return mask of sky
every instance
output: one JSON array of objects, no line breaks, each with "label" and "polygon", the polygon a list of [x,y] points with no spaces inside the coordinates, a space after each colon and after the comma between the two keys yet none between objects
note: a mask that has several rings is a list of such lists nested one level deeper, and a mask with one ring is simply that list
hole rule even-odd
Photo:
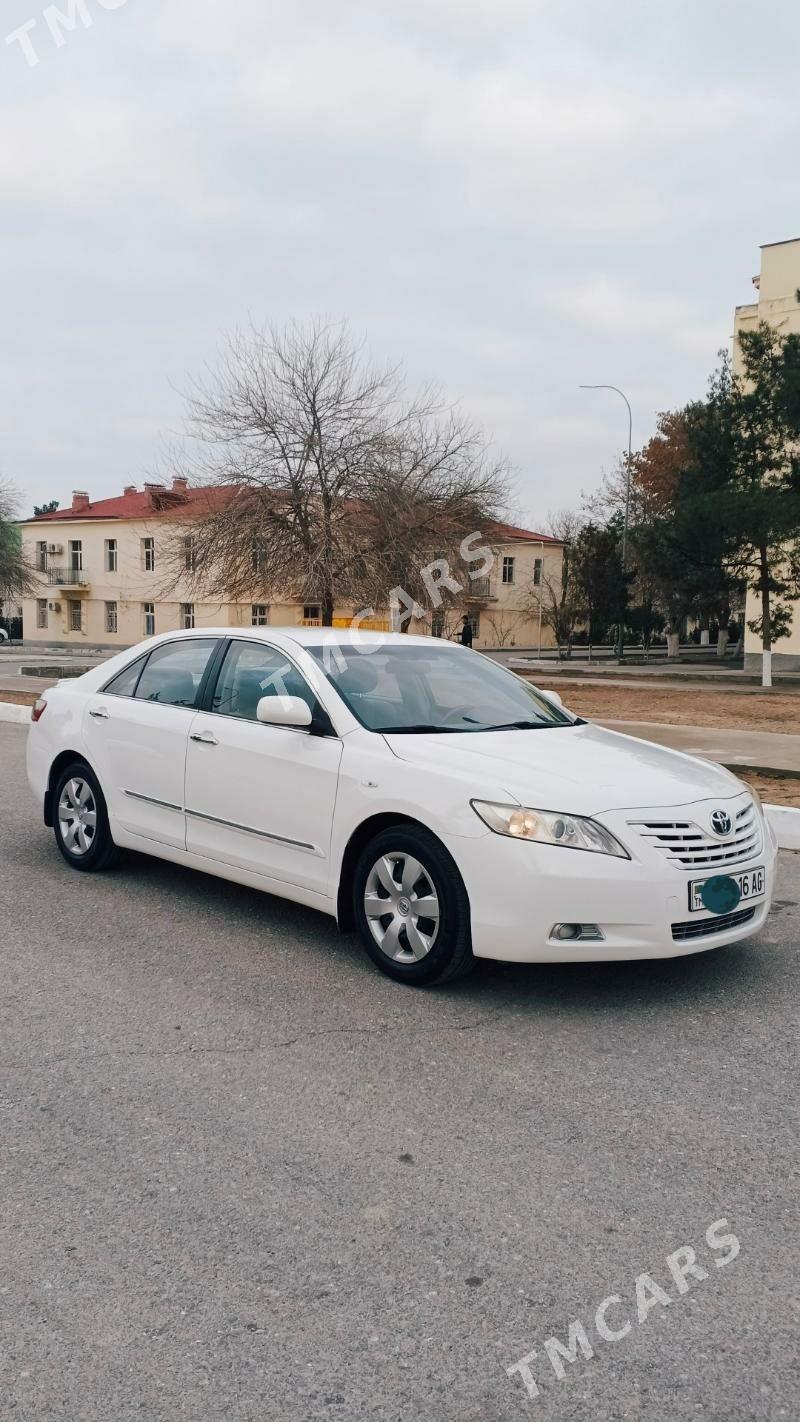
[{"label": "sky", "polygon": [[652,434],[657,413],[702,394],[720,348],[730,345],[734,305],[752,300],[760,244],[800,236],[798,55],[800,10],[789,1],[694,0],[648,5],[639,0],[225,0],[58,0],[0,0],[7,43],[0,43],[0,187],[3,276],[0,292],[0,475],[21,489],[21,510],[82,488],[98,499],[163,473],[164,450],[181,427],[187,385],[218,353],[225,332],[244,324],[322,316],[347,320],[378,360],[403,360],[411,386],[433,379],[483,427],[515,467],[514,517],[535,529],[600,483],[628,438],[626,408],[612,392],[579,390],[582,381],[623,387],[633,407],[635,446]]}]

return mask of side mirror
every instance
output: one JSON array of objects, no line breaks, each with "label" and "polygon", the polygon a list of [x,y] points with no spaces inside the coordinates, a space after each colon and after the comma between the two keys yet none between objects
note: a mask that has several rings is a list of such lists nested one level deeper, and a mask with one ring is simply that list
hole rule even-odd
[{"label": "side mirror", "polygon": [[542,696],[558,708],[563,708],[563,700],[559,693],[555,691],[547,689],[537,688]]},{"label": "side mirror", "polygon": [[259,722],[269,725],[299,728],[309,728],[312,722],[312,711],[301,697],[285,695],[263,696],[257,704],[256,715]]}]

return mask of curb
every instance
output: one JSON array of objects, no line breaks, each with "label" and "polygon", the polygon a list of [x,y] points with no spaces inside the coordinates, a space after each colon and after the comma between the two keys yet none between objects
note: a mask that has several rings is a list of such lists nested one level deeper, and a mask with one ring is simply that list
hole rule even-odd
[{"label": "curb", "polygon": [[765,802],[763,807],[768,820],[777,840],[779,849],[800,850],[800,810],[792,807],[772,805]]},{"label": "curb", "polygon": [[16,704],[0,702],[0,722],[8,722],[20,724],[31,722],[31,707]]},{"label": "curb", "polygon": [[768,778],[783,780],[800,780],[800,769],[793,769],[771,766],[760,766],[750,762],[728,763],[719,761],[718,763],[735,775],[741,776],[741,772],[745,771]]}]

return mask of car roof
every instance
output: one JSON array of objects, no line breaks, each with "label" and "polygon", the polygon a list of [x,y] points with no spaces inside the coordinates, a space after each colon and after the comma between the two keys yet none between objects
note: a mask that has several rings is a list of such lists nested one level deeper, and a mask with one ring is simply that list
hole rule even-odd
[{"label": "car roof", "polygon": [[153,639],[154,644],[164,640],[188,639],[200,637],[245,637],[249,640],[272,640],[276,637],[293,641],[301,646],[340,645],[357,648],[362,645],[383,646],[395,644],[399,646],[419,645],[430,648],[432,644],[453,647],[459,644],[430,636],[385,632],[363,631],[357,628],[277,626],[243,627],[220,626],[216,627],[199,627],[166,632]]}]

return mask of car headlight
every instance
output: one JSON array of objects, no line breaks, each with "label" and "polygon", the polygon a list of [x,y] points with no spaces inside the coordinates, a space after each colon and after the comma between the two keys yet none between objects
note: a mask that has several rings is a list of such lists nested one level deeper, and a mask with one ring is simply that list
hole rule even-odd
[{"label": "car headlight", "polygon": [[476,813],[493,832],[515,838],[629,859],[630,856],[622,844],[607,830],[594,820],[558,812],[482,801],[472,799],[471,804]]}]

